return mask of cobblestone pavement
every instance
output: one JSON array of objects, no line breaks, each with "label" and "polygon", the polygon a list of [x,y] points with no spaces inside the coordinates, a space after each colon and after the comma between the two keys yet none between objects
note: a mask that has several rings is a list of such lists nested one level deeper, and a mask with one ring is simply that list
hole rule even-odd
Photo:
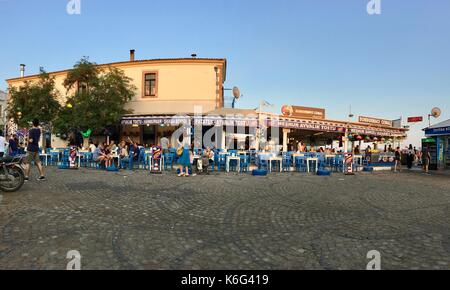
[{"label": "cobblestone pavement", "polygon": [[367,253],[371,250],[379,250],[383,269],[450,269],[450,178],[446,176],[426,176],[419,173],[377,173],[352,176],[335,175],[331,177],[321,177],[295,173],[277,174],[260,178],[247,175],[226,174],[180,178],[173,174],[151,175],[144,171],[112,173],[93,170],[65,171],[49,169],[47,182],[30,181],[18,193],[1,193],[0,204],[0,269],[65,269],[68,262],[66,255],[69,250],[80,251],[82,269],[330,269],[365,269],[368,262]]}]

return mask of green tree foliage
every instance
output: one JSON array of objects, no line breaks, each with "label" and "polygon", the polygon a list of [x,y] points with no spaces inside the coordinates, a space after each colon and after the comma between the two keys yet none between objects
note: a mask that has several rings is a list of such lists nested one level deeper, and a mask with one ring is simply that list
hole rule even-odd
[{"label": "green tree foliage", "polygon": [[10,99],[8,106],[9,118],[14,118],[20,127],[28,127],[29,123],[35,118],[38,118],[42,123],[50,124],[57,116],[61,107],[58,101],[58,93],[55,89],[55,82],[53,77],[52,77],[42,69],[41,69],[38,82],[34,82],[26,81],[23,86],[16,88],[10,88]]},{"label": "green tree foliage", "polygon": [[109,67],[105,70],[100,70],[95,63],[89,62],[86,58],[82,58],[68,74],[64,84],[67,90],[68,95],[67,100],[67,105],[61,109],[58,119],[54,123],[57,133],[66,134],[73,130],[80,131],[86,131],[90,129],[101,134],[107,126],[119,124],[122,116],[133,112],[124,108],[125,104],[134,97],[136,88],[132,84],[130,78],[126,76],[122,70],[113,67]]}]

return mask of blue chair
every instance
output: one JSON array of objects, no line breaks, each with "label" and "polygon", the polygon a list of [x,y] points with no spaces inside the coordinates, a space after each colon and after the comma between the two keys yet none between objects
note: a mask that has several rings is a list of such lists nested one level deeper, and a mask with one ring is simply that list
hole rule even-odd
[{"label": "blue chair", "polygon": [[295,163],[296,171],[299,172],[306,172],[306,157],[304,156],[299,156],[295,157]]},{"label": "blue chair", "polygon": [[79,154],[83,157],[81,157],[81,162],[80,162],[82,167],[88,167],[88,166],[91,162],[91,161],[93,158],[93,154],[90,152],[87,152]]},{"label": "blue chair", "polygon": [[174,159],[175,159],[174,155],[171,154],[173,153],[167,153],[163,155],[164,161],[164,170],[167,170],[169,166],[172,171],[173,169]]},{"label": "blue chair", "polygon": [[258,159],[258,168],[260,169],[267,170],[268,172],[269,166],[269,160],[268,162],[269,155],[259,155],[257,161]]},{"label": "blue chair", "polygon": [[338,155],[335,157],[334,164],[334,170],[337,172],[343,172],[344,161],[344,157],[342,155]]},{"label": "blue chair", "polygon": [[286,154],[287,155],[283,156],[282,166],[284,167],[281,169],[285,172],[289,172],[292,166],[292,157],[290,155]]},{"label": "blue chair", "polygon": [[51,152],[50,161],[51,164],[54,165],[58,165],[58,163],[60,159],[61,154],[58,150],[58,152]]},{"label": "blue chair", "polygon": [[318,159],[318,170],[325,170],[327,165],[326,161],[325,154],[317,154],[316,156]]},{"label": "blue chair", "polygon": [[222,171],[221,170],[222,167],[225,172],[226,168],[226,157],[229,155],[225,154],[218,154],[216,155],[215,156],[215,163],[216,163],[218,168],[218,172]]},{"label": "blue chair", "polygon": [[147,163],[148,159],[147,160],[148,154],[145,153],[145,149],[144,148],[140,148],[139,151],[138,155],[137,160],[133,160],[131,169],[134,169],[136,165],[138,169],[142,168],[146,170],[149,164]]},{"label": "blue chair", "polygon": [[250,161],[250,156],[245,155],[241,155],[240,158],[240,171],[243,172],[247,172],[249,171]]},{"label": "blue chair", "polygon": [[257,151],[253,149],[250,149],[249,151],[250,159],[250,163],[252,164],[256,164],[257,160],[256,155],[257,155]]}]

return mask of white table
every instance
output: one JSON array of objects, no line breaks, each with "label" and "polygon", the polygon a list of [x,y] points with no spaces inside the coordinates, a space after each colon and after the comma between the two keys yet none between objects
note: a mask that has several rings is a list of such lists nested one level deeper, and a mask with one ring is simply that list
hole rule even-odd
[{"label": "white table", "polygon": [[229,172],[230,172],[230,161],[232,160],[236,160],[237,162],[237,169],[239,173],[240,171],[240,157],[236,156],[227,156],[226,161],[226,171]]},{"label": "white table", "polygon": [[310,169],[310,162],[315,162],[316,167],[315,165],[316,174],[318,171],[318,158],[308,158],[306,159],[307,163],[307,171],[308,173],[311,172]]},{"label": "white table", "polygon": [[283,161],[282,157],[271,157],[268,159],[269,163],[269,172],[272,172],[272,161],[276,161],[279,162],[280,166],[279,165],[280,171],[281,173],[282,171],[282,159]]}]

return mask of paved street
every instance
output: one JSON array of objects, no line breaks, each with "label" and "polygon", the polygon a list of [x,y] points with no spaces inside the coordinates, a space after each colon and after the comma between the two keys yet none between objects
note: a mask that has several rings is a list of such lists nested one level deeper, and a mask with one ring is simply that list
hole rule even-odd
[{"label": "paved street", "polygon": [[450,176],[426,176],[419,173],[376,173],[345,177],[339,173],[329,178],[300,174],[275,174],[267,178],[252,177],[248,175],[223,174],[204,177],[178,178],[175,174],[149,175],[146,171],[134,172],[108,173],[94,170],[64,171],[49,169],[47,182],[39,183],[33,179],[18,193],[0,193],[0,269],[65,269],[68,262],[66,255],[69,250],[77,250],[82,254],[81,269],[359,269],[365,269],[368,262],[366,255],[371,250],[379,250],[383,269],[450,269]]}]

